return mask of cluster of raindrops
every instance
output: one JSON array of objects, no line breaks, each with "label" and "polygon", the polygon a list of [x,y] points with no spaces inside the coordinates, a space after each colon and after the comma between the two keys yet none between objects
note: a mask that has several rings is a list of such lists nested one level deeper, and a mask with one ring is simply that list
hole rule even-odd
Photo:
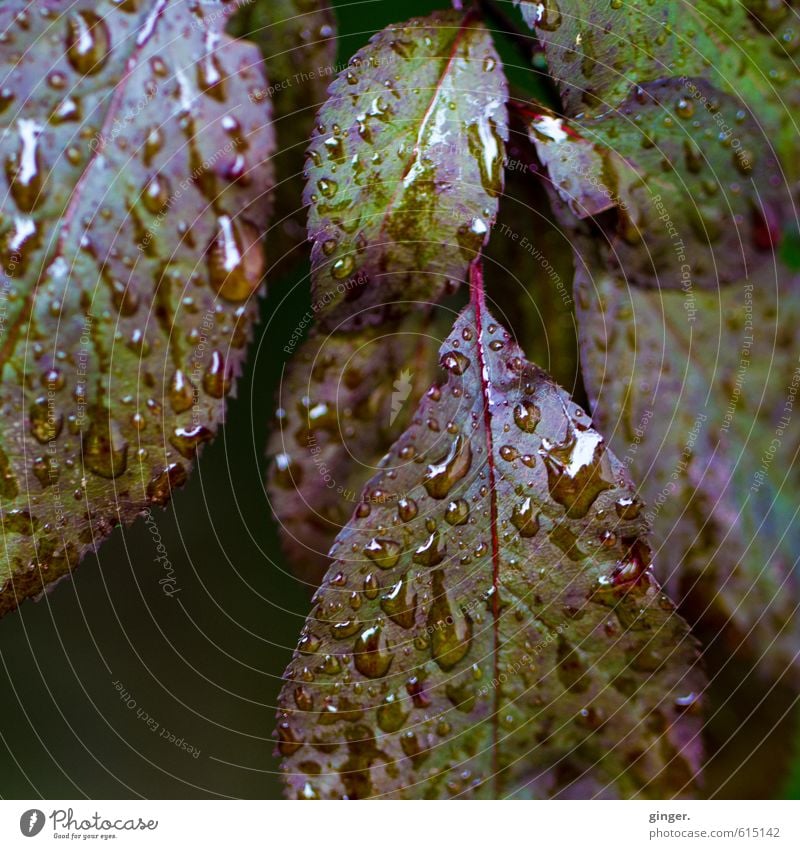
[{"label": "cluster of raindrops", "polygon": [[[477,791],[491,773],[490,765],[477,763],[462,777],[455,766],[471,756],[469,739],[494,712],[508,733],[523,724],[524,710],[510,700],[519,688],[535,694],[535,664],[521,671],[517,655],[543,651],[541,663],[554,662],[563,691],[589,694],[591,673],[566,637],[543,637],[544,622],[561,622],[559,635],[574,621],[590,615],[607,640],[618,640],[626,619],[646,614],[645,593],[650,593],[650,550],[642,540],[641,507],[616,460],[611,460],[589,418],[539,370],[527,364],[505,330],[489,320],[478,333],[468,308],[441,349],[441,363],[449,379],[428,392],[408,430],[386,458],[385,471],[371,480],[350,525],[338,538],[331,552],[334,564],[315,598],[281,697],[277,737],[299,798],[338,796],[362,798],[422,781],[431,796]],[[574,564],[569,569],[596,575],[593,583],[580,580],[580,600],[569,589],[562,604],[540,598],[552,572],[557,576],[562,559]],[[601,727],[606,708],[600,702],[584,705],[575,719],[589,735]],[[514,667],[526,684],[503,687],[486,680]],[[631,673],[661,668],[664,646],[647,662],[639,660]],[[532,620],[526,607],[508,603],[525,585],[531,609],[541,608]],[[498,644],[497,630],[506,628],[515,621],[509,645]],[[553,546],[542,549],[537,537],[544,528]],[[430,427],[431,420],[448,420],[448,428]],[[672,615],[668,604],[659,615]]]}]

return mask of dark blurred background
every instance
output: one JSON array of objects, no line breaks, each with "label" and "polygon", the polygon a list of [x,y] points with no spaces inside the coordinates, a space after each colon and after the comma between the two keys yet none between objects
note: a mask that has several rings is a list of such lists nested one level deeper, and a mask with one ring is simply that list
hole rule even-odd
[{"label": "dark blurred background", "polygon": [[[264,454],[274,396],[285,357],[282,339],[309,308],[306,266],[289,278],[270,280],[247,371],[230,405],[223,435],[204,452],[189,483],[166,510],[153,511],[155,526],[141,522],[114,534],[97,555],[86,559],[76,573],[37,603],[29,603],[0,621],[0,793],[3,797],[90,798],[279,797],[281,791],[271,734],[279,682],[308,609],[308,592],[286,572],[263,486]],[[444,2],[370,0],[358,3],[336,2],[341,37],[339,61],[346,61],[374,32],[387,24],[448,5]],[[168,553],[178,591],[171,599],[162,590],[165,567],[155,562],[154,526]],[[800,797],[800,759],[782,793]]]}]

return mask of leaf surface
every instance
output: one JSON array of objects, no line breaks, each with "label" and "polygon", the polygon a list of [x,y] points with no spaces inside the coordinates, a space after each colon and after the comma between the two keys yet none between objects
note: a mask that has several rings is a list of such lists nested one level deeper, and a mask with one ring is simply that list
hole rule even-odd
[{"label": "leaf surface", "polygon": [[290,795],[302,798],[572,796],[667,797],[690,794],[699,754],[696,703],[703,685],[692,637],[651,576],[647,526],[627,475],[581,409],[524,355],[486,310],[476,269],[471,304],[462,312],[440,352],[447,380],[431,387],[412,421],[362,495],[370,509],[354,517],[335,542],[333,563],[315,600],[280,697],[278,735]]},{"label": "leaf surface", "polygon": [[[543,43],[550,72],[559,87],[565,112],[569,117],[596,116],[620,106],[638,86],[663,78],[704,78],[708,84],[730,95],[738,95],[765,126],[769,126],[777,150],[787,157],[795,147],[798,129],[795,113],[800,97],[797,82],[796,54],[800,43],[795,12],[788,3],[753,0],[691,0],[679,3],[647,3],[634,0],[551,0],[541,3],[515,1]],[[797,177],[797,165],[791,162],[792,173]]]},{"label": "leaf surface", "polygon": [[800,591],[796,542],[799,533],[797,464],[800,451],[800,429],[795,426],[800,379],[800,306],[797,295],[798,279],[781,269],[758,280],[743,281],[711,293],[641,291],[610,272],[590,273],[583,267],[575,280],[584,375],[598,423],[609,435],[611,444],[640,482],[640,494],[648,502],[661,578],[669,582],[674,596],[732,653],[743,648],[759,660],[760,674],[797,683],[800,628],[796,602]]},{"label": "leaf surface", "polygon": [[442,294],[465,279],[469,263],[487,240],[502,187],[502,168],[507,127],[505,79],[488,31],[469,13],[443,12],[386,28],[352,58],[347,69],[333,82],[309,150],[308,182],[304,201],[310,205],[309,234],[313,241],[312,256],[314,299],[330,303],[322,318],[331,328],[341,321],[350,327],[406,310],[408,301],[438,301]]},{"label": "leaf surface", "polygon": [[366,509],[358,503],[364,484],[376,471],[382,457],[406,427],[424,391],[428,388],[438,365],[437,351],[453,317],[446,311],[440,317],[424,309],[397,320],[351,332],[313,332],[287,365],[279,392],[277,415],[268,450],[272,458],[268,479],[271,508],[280,525],[283,546],[294,573],[316,589],[332,561],[327,554],[337,534],[345,527],[354,510]]},{"label": "leaf surface", "polygon": [[249,95],[265,85],[256,48],[225,36],[226,9],[159,3],[73,3],[62,16],[44,15],[18,2],[4,4],[0,14],[8,88],[4,90],[0,155],[5,163],[8,190],[0,218],[6,308],[0,341],[1,389],[0,478],[4,555],[0,564],[0,613],[70,570],[118,524],[131,521],[150,505],[163,505],[186,478],[196,451],[213,436],[242,363],[265,262],[259,242],[267,212],[274,141],[268,102],[255,106]]},{"label": "leaf surface", "polygon": [[[713,289],[733,282],[772,264],[772,251],[780,236],[780,223],[791,205],[791,197],[765,131],[743,108],[740,99],[716,90],[701,79],[665,79],[643,85],[617,108],[597,118],[568,121],[543,113],[530,117],[529,135],[547,171],[553,188],[569,210],[560,220],[572,230],[576,219],[596,218],[608,242],[603,252],[609,266],[619,270],[635,285],[665,289]],[[722,135],[719,128],[736,126],[736,136]],[[610,209],[617,213],[599,217]]]}]

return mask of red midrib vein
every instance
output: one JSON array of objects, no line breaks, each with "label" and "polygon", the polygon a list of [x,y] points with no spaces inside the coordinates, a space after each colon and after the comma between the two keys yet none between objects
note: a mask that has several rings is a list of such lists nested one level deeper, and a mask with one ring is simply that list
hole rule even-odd
[{"label": "red midrib vein", "polygon": [[[490,527],[492,554],[492,583],[493,587],[492,602],[493,626],[493,679],[499,682],[499,651],[500,647],[499,628],[499,593],[500,553],[497,529],[498,525],[498,517],[491,405],[489,378],[490,373],[483,340],[483,318],[486,310],[481,257],[477,257],[470,267],[470,297],[475,315],[478,361],[480,372],[479,377],[483,398],[483,412],[486,434],[487,464],[489,476],[490,511]],[[494,711],[492,719],[492,768],[496,798],[499,794],[500,781],[499,776],[499,719],[500,701],[499,686],[495,686],[494,695]]]}]

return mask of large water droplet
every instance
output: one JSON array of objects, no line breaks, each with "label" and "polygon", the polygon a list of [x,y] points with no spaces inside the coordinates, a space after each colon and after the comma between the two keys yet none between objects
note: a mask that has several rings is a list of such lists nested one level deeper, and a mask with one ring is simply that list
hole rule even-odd
[{"label": "large water droplet", "polygon": [[444,576],[442,570],[434,570],[432,581],[432,591],[433,597],[428,618],[428,627],[431,634],[431,650],[432,656],[443,670],[449,670],[465,657],[469,650],[472,634],[472,624],[468,616],[451,602],[444,584]]},{"label": "large water droplet", "polygon": [[18,207],[25,212],[31,212],[40,204],[44,197],[45,175],[42,170],[41,157],[38,141],[43,127],[32,119],[19,119],[18,124],[19,148],[17,153],[6,160],[6,174],[11,193]]},{"label": "large water droplet", "polygon": [[364,554],[373,562],[380,567],[386,569],[391,568],[397,564],[402,553],[402,546],[396,541],[389,539],[373,538],[363,549]]},{"label": "large water droplet", "polygon": [[156,475],[148,482],[147,489],[147,495],[149,500],[153,503],[162,505],[167,503],[171,496],[172,490],[185,484],[187,477],[186,469],[179,463],[171,463],[163,471]]},{"label": "large water droplet", "polygon": [[539,529],[539,524],[538,513],[533,504],[532,500],[529,496],[519,504],[514,507],[511,518],[511,522],[517,529],[521,537],[531,537],[535,536]]},{"label": "large water droplet", "polygon": [[178,427],[174,429],[169,442],[178,450],[180,454],[188,459],[193,459],[196,455],[198,447],[202,444],[209,441],[213,438],[213,433],[206,427],[200,424],[187,427]]},{"label": "large water droplet", "polygon": [[581,518],[585,516],[599,494],[603,491],[613,487],[613,483],[603,477],[603,469],[605,453],[602,436],[592,429],[581,431],[573,428],[566,442],[559,445],[553,445],[543,439],[542,448],[538,451],[544,460],[548,475],[548,481],[551,497],[558,503],[565,507],[569,518]]},{"label": "large water droplet", "polygon": [[401,728],[405,723],[408,716],[408,712],[405,708],[401,699],[396,693],[391,693],[386,696],[383,702],[377,709],[377,722],[380,729],[387,733],[395,732]]},{"label": "large water droplet", "polygon": [[208,249],[207,258],[210,280],[213,287],[224,299],[234,302],[244,301],[257,291],[263,274],[264,259],[257,232],[245,221],[235,221],[229,216],[223,215],[218,218],[218,230]]},{"label": "large water droplet", "polygon": [[533,433],[535,430],[541,418],[541,413],[537,405],[532,402],[525,400],[515,405],[513,413],[515,424],[522,430],[527,433]]},{"label": "large water droplet", "polygon": [[413,562],[423,566],[432,567],[437,565],[442,562],[446,555],[446,546],[438,531],[434,530],[425,542],[415,550],[412,558]]},{"label": "large water droplet", "polygon": [[453,487],[459,481],[467,474],[471,466],[472,454],[470,442],[459,434],[453,441],[447,455],[437,462],[428,466],[423,482],[426,490],[431,497],[441,499],[447,497]]},{"label": "large water droplet", "polygon": [[468,503],[463,499],[458,499],[449,503],[445,512],[445,520],[451,525],[464,525],[468,520],[470,512]]},{"label": "large water droplet", "polygon": [[83,458],[85,466],[95,474],[104,478],[112,479],[117,477],[126,470],[128,457],[128,443],[124,438],[120,428],[115,420],[108,417],[108,411],[100,410],[92,420],[83,438]]},{"label": "large water droplet", "polygon": [[376,624],[364,630],[354,643],[353,656],[356,669],[363,675],[370,678],[381,678],[386,674],[392,662],[393,658],[380,625]]},{"label": "large water droplet", "polygon": [[83,10],[69,16],[67,21],[66,54],[69,62],[79,74],[96,74],[101,71],[107,60],[111,45],[109,29],[103,19],[92,10]]},{"label": "large water droplet", "polygon": [[390,589],[388,594],[383,596],[380,603],[383,610],[394,622],[406,629],[412,628],[415,623],[417,596],[410,583],[408,572]]}]

